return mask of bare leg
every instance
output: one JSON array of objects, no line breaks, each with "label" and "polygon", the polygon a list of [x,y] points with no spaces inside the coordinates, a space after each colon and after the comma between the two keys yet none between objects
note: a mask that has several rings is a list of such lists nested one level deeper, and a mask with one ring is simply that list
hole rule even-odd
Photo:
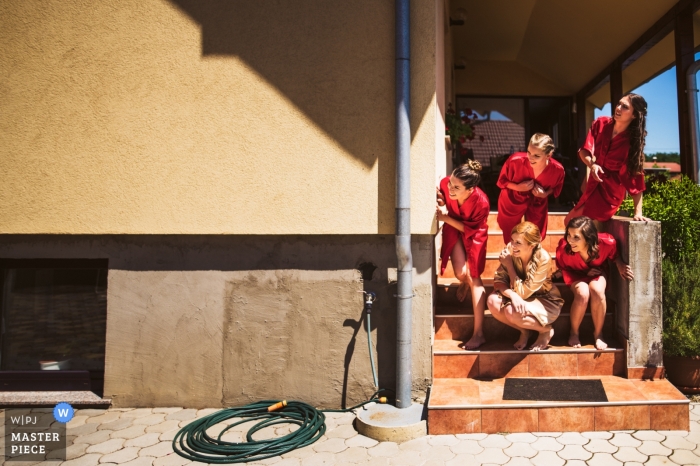
[{"label": "bare leg", "polygon": [[512,305],[505,308],[505,314],[512,324],[521,329],[537,331],[539,335],[537,339],[530,349],[536,351],[546,349],[554,333],[553,329],[550,325],[544,326],[536,319],[531,311],[536,309],[541,312],[545,310],[539,301],[535,300],[526,303],[527,311],[523,314],[513,311]]},{"label": "bare leg", "polygon": [[571,289],[573,293],[574,297],[570,312],[570,336],[568,342],[569,345],[575,348],[580,348],[581,346],[579,334],[579,328],[584,316],[589,300],[589,287],[587,283],[580,281],[571,285]]},{"label": "bare leg", "polygon": [[608,345],[603,339],[603,329],[606,311],[606,299],[605,294],[606,282],[605,277],[600,276],[598,279],[590,282],[589,286],[591,298],[591,313],[594,326],[594,335],[595,345],[598,350],[606,349]]},{"label": "bare leg", "polygon": [[466,258],[466,253],[463,245],[461,241],[457,241],[451,253],[451,259],[455,277],[461,282],[457,291],[457,297],[460,302],[463,302],[469,294],[469,288],[471,284],[471,276],[470,278]]},{"label": "bare leg", "polygon": [[522,350],[527,344],[529,337],[529,330],[518,327],[512,323],[510,321],[506,316],[506,312],[510,312],[510,305],[505,308],[501,308],[502,302],[502,297],[495,292],[488,297],[487,304],[492,316],[497,320],[520,331],[521,335],[518,341],[514,345],[515,349]]},{"label": "bare leg", "polygon": [[486,304],[486,298],[485,291],[481,277],[477,278],[471,277],[471,289],[474,317],[474,331],[471,339],[465,343],[464,348],[470,350],[475,349],[486,342],[483,332],[483,327],[484,315]]}]

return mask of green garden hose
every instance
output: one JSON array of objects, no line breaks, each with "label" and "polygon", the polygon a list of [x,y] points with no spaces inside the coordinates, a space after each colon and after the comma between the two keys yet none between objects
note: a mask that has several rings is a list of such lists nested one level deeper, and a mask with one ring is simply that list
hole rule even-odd
[{"label": "green garden hose", "polygon": [[[324,412],[348,412],[372,402],[386,403],[386,397],[376,397],[383,390],[379,390],[369,400],[347,409],[333,410],[319,410],[303,402],[267,400],[253,403],[240,407],[227,408],[192,422],[178,431],[172,442],[173,450],[180,456],[193,461],[215,464],[227,464],[257,461],[284,454],[295,449],[310,445],[317,441],[326,431]],[[300,428],[282,437],[262,440],[253,440],[252,436],[259,430],[278,424],[296,424]],[[230,442],[222,440],[222,435],[239,424],[260,420],[249,429],[246,435],[246,442]],[[221,431],[215,439],[205,432],[217,424],[233,418],[240,419]]]}]

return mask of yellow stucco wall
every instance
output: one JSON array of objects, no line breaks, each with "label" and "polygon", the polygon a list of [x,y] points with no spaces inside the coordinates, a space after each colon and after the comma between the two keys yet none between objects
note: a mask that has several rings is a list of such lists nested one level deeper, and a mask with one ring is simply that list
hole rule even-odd
[{"label": "yellow stucco wall", "polygon": [[[0,233],[346,234],[392,233],[394,228],[394,3],[369,0],[342,2],[308,0],[285,3],[178,0],[93,0],[0,0],[0,164]],[[415,233],[429,233],[433,225],[436,131],[435,81],[436,7],[430,2],[414,2],[412,9],[412,228]]]}]

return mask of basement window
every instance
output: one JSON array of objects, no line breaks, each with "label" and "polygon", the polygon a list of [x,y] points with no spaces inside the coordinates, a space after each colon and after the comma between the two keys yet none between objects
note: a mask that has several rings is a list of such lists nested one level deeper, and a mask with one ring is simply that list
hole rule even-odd
[{"label": "basement window", "polygon": [[[107,295],[107,260],[83,259],[54,259],[42,260],[0,259],[0,301],[2,320],[0,339],[0,390],[21,391],[81,389],[89,386],[91,390],[101,396],[103,388],[105,352]],[[81,387],[70,386],[77,378],[84,381]]]}]

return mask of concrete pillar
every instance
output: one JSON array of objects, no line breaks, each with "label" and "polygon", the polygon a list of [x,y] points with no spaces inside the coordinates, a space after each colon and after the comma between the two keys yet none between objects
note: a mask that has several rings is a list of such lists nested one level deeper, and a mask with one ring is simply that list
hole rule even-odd
[{"label": "concrete pillar", "polygon": [[661,233],[661,222],[635,222],[630,218],[614,217],[602,227],[615,237],[622,260],[630,265],[634,274],[634,280],[628,282],[620,277],[613,267],[608,288],[616,307],[616,327],[619,337],[627,343],[627,369],[628,378],[657,378],[663,375],[662,328]]},{"label": "concrete pillar", "polygon": [[677,87],[678,113],[681,172],[694,179],[692,155],[692,144],[690,132],[690,122],[688,112],[687,88],[686,73],[689,67],[694,61],[693,10],[689,2],[686,7],[680,10],[675,20],[675,56]]}]

